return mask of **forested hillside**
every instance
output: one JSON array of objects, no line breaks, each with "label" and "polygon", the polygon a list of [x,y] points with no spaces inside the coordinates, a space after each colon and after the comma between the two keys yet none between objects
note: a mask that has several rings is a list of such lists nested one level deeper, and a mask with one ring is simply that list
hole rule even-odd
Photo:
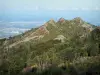
[{"label": "forested hillside", "polygon": [[100,75],[100,27],[93,25],[82,20],[82,19],[78,17],[71,20],[65,20],[64,18],[60,18],[57,22],[52,19],[43,25],[37,28],[33,29],[30,30],[20,35],[15,36],[13,37],[9,37],[9,39],[3,38],[5,39],[0,39],[0,75],[20,75],[24,74],[31,75]]}]

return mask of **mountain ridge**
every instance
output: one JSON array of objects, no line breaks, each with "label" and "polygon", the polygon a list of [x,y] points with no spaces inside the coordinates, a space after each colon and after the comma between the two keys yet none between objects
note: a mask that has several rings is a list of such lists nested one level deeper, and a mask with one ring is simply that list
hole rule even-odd
[{"label": "mountain ridge", "polygon": [[[25,36],[22,36],[24,34],[18,35],[22,37],[22,40],[19,39],[19,42],[18,41],[13,44],[12,44],[9,46],[11,49],[13,46],[16,46],[16,45],[24,42],[26,42],[31,40],[39,40],[39,39],[42,39],[44,36],[48,35],[53,32],[52,31],[50,32],[50,30],[54,29],[54,30],[58,30],[57,33],[60,32],[62,30],[59,27],[61,26],[61,28],[64,29],[62,28],[63,26],[61,26],[63,23],[65,27],[67,25],[67,22],[69,24],[71,23],[71,25],[68,26],[70,30],[71,29],[71,25],[74,27],[74,24],[77,23],[77,25],[81,25],[83,27],[91,31],[93,30],[92,26],[83,21],[80,17],[76,17],[76,18],[74,18],[73,20],[69,20],[69,21],[64,19],[64,18],[61,18],[57,22],[52,19],[50,19],[48,22],[41,26],[40,27],[36,28],[36,30],[34,31],[34,28],[33,31],[31,30],[28,31],[29,32],[31,31],[31,33],[27,34],[27,32],[25,33]],[[58,36],[58,33],[57,36],[55,36],[55,38]],[[53,33],[56,33],[55,31]],[[62,35],[62,34],[59,34],[59,35]],[[13,36],[11,40],[13,39]],[[61,25],[58,24],[61,24]],[[76,27],[76,26],[75,26]],[[59,30],[60,29],[60,30]],[[16,39],[16,38],[15,39]],[[9,41],[9,40],[8,41]]]},{"label": "mountain ridge", "polygon": [[[17,36],[11,37],[9,39],[3,38],[5,39],[0,39],[0,75],[17,75],[15,74],[21,75],[22,71],[26,73],[23,74],[31,73],[34,75],[56,75],[60,74],[61,75],[82,75],[88,72],[93,72],[95,71],[100,72],[100,49],[100,27],[94,26],[84,21],[81,18],[77,17],[79,18],[75,18],[72,20],[66,20],[62,18],[61,18],[57,21],[55,21],[52,19],[41,26],[37,28],[34,29],[34,28],[22,34]],[[32,70],[32,68],[35,69],[34,72],[29,71],[29,70],[25,72],[23,69],[26,69],[29,68]],[[60,71],[61,73],[61,74],[59,73]]]}]

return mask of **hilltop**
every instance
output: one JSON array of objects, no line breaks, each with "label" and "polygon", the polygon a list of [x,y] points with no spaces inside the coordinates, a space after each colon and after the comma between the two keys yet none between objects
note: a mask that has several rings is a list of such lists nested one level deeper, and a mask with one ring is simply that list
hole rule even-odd
[{"label": "hilltop", "polygon": [[[38,65],[37,66],[36,68],[39,69],[35,72],[36,73],[32,72],[32,75],[37,75],[38,72],[39,74],[40,75],[50,75],[51,72],[51,75],[72,75],[76,74],[77,75],[81,75],[87,72],[93,72],[94,70],[94,68],[96,68],[95,71],[100,72],[100,60],[99,62],[100,56],[100,27],[98,27],[84,21],[79,17],[78,17],[71,20],[65,20],[64,18],[60,18],[58,21],[54,21],[53,19],[50,20],[44,24],[37,28],[34,28],[22,34],[17,36],[11,37],[8,39],[0,39],[0,58],[1,56],[0,62],[1,60],[0,65],[1,70],[0,73],[4,72],[3,73],[4,75],[10,73],[10,75],[16,74],[16,73],[20,74],[20,73],[24,67],[25,63],[28,66]],[[5,74],[5,70],[7,71]],[[91,69],[89,68],[94,67]],[[96,60],[94,61],[91,60]],[[9,70],[8,68],[9,66]]]},{"label": "hilltop", "polygon": [[[61,35],[66,37],[70,35],[68,34],[72,35],[70,34],[74,35],[74,31],[76,33],[79,31],[80,36],[84,35],[84,31],[86,31],[88,33],[93,30],[93,26],[83,21],[81,18],[77,17],[77,18],[72,19],[74,20],[68,20],[70,21],[63,19],[65,18],[61,18],[56,22],[52,19],[48,21],[48,22],[41,26],[37,28],[35,28],[24,33],[20,35],[13,37],[9,38],[7,41],[8,44],[12,44],[13,45],[10,47],[14,46],[13,44],[16,43],[15,47],[17,44],[18,46],[18,44],[32,40],[40,40],[41,39],[46,41],[52,39],[56,38],[57,36]],[[72,29],[74,28],[74,30],[73,31],[69,31]],[[82,32],[80,32],[81,29]],[[12,40],[12,43],[11,42]]]}]

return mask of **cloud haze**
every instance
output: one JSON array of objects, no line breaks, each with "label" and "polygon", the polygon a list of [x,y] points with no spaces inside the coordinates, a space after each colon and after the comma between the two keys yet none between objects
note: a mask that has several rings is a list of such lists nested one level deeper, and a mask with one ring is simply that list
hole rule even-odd
[{"label": "cloud haze", "polygon": [[54,9],[59,9],[74,8],[90,8],[88,9],[96,8],[96,7],[100,8],[100,3],[99,5],[100,1],[100,0],[0,0],[0,9],[8,10],[12,10],[10,11],[15,10],[19,10],[24,11],[31,10],[35,11],[38,10],[45,9],[45,10],[49,8]]}]

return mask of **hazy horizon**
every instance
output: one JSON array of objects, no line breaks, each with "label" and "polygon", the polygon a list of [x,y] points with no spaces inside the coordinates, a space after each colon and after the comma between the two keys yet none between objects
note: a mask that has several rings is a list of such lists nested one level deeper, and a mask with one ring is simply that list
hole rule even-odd
[{"label": "hazy horizon", "polygon": [[[16,33],[20,33],[19,29],[20,30],[23,30],[21,31],[22,33],[24,29],[26,30],[39,26],[43,24],[49,20],[53,18],[56,21],[60,18],[62,17],[69,20],[74,18],[76,17],[80,17],[85,21],[95,25],[100,25],[100,0],[83,0],[85,1],[81,0],[40,0],[42,1],[38,0],[4,0],[2,1],[0,0],[0,12],[1,10],[0,15],[0,33],[3,33],[4,36],[5,34],[9,35],[6,31],[9,30],[9,32],[10,32],[16,31]],[[0,34],[1,37],[2,35],[2,34]],[[15,35],[15,32],[14,33]]]}]

